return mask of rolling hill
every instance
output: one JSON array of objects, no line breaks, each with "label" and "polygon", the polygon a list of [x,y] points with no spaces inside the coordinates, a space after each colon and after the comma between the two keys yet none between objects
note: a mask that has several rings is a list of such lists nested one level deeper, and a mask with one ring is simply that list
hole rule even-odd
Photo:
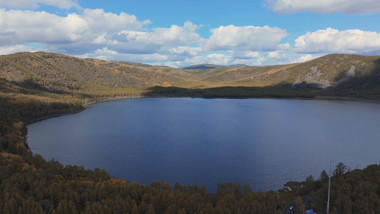
[{"label": "rolling hill", "polygon": [[369,99],[378,99],[380,90],[380,56],[370,56],[335,54],[327,55],[307,62],[295,64],[266,66],[216,66],[206,65],[207,69],[197,66],[193,66],[186,69],[179,69],[163,66],[155,66],[129,62],[119,62],[94,59],[87,59],[77,58],[60,54],[38,52],[36,53],[19,53],[0,57],[0,78],[3,79],[1,88],[10,87],[19,87],[57,93],[89,95],[120,96],[128,94],[140,95],[147,89],[155,86],[168,87],[172,86],[189,89],[205,89],[219,87],[272,87],[285,85],[300,90],[310,87],[320,89],[316,95],[325,96],[361,97]]},{"label": "rolling hill", "polygon": [[19,53],[0,57],[0,77],[9,81],[21,83],[27,81],[32,82],[46,88],[65,91],[74,90],[84,90],[93,87],[121,88],[126,87],[145,87],[153,85],[161,85],[164,81],[175,82],[184,82],[186,73],[180,72],[179,70],[162,66],[151,66],[137,63],[119,62],[114,62],[95,59],[81,59],[59,54],[37,52],[39,53]]},{"label": "rolling hill", "polygon": [[225,67],[223,68],[235,67],[239,67],[246,66],[242,64],[230,65],[222,65],[206,64],[197,64],[199,65],[194,65],[183,67],[183,69],[188,70],[199,70],[210,69],[221,68]]},{"label": "rolling hill", "polygon": [[362,78],[366,76],[377,76],[380,71],[380,56],[367,56],[353,55],[331,54],[304,63],[283,65],[267,66],[250,66],[228,67],[220,67],[204,71],[199,69],[191,71],[193,79],[200,81],[227,86],[267,86],[285,83],[294,85],[304,83],[311,84],[322,88],[335,87],[351,79]]}]

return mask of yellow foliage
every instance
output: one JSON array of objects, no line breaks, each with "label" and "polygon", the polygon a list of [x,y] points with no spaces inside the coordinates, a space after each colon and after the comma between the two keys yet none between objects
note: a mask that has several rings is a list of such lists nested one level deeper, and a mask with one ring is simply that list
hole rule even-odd
[{"label": "yellow foliage", "polygon": [[94,186],[95,182],[92,180],[86,179],[88,178],[84,179],[82,178],[77,181],[84,185]]},{"label": "yellow foliage", "polygon": [[9,103],[14,104],[18,104],[25,105],[30,103],[30,100],[22,98],[18,98],[16,99],[12,99],[8,101]]},{"label": "yellow foliage", "polygon": [[279,68],[275,69],[273,69],[267,72],[267,74],[268,76],[283,70],[286,69],[290,68],[295,66],[297,64],[291,64],[289,65],[283,66]]},{"label": "yellow foliage", "polygon": [[128,182],[126,180],[114,178],[111,178],[110,181],[112,184],[127,185],[128,185]]},{"label": "yellow foliage", "polygon": [[32,166],[27,163],[23,163],[22,171],[25,171],[29,169],[36,170],[36,168]]},{"label": "yellow foliage", "polygon": [[13,125],[13,127],[19,130],[21,130],[23,126],[24,123],[21,121],[17,121],[19,122],[15,122]]},{"label": "yellow foliage", "polygon": [[25,146],[26,145],[22,142],[16,144],[16,148],[26,149]]},{"label": "yellow foliage", "polygon": [[100,67],[100,66],[99,62],[95,61],[94,63],[95,67]]},{"label": "yellow foliage", "polygon": [[14,154],[5,152],[4,152],[0,153],[0,154],[3,158],[10,159],[21,159],[23,158],[19,155]]},{"label": "yellow foliage", "polygon": [[162,85],[165,87],[171,87],[172,86],[169,82],[165,81],[164,81]]}]

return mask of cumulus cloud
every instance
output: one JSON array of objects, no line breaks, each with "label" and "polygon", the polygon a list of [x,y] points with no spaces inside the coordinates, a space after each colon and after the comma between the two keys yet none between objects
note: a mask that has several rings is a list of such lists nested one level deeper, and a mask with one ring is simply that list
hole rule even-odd
[{"label": "cumulus cloud", "polygon": [[299,55],[295,57],[292,58],[295,58],[290,61],[292,63],[300,63],[304,62],[309,61],[316,58],[322,56],[320,55],[304,54],[300,54],[302,55]]},{"label": "cumulus cloud", "polygon": [[0,54],[8,54],[20,51],[43,51],[54,52],[84,57],[100,58],[110,60],[136,61],[145,63],[167,65],[181,67],[192,64],[210,63],[215,64],[238,64],[257,65],[280,64],[306,61],[322,53],[341,53],[376,54],[380,53],[380,34],[356,29],[340,31],[332,28],[307,33],[297,38],[293,47],[288,43],[281,43],[287,35],[286,30],[277,27],[261,26],[221,26],[211,30],[211,36],[207,38],[201,37],[197,31],[201,26],[188,21],[181,25],[175,25],[165,28],[157,28],[149,29],[150,20],[138,20],[135,16],[123,12],[119,14],[105,12],[101,9],[83,9],[76,13],[71,13],[63,16],[41,11],[0,9]]},{"label": "cumulus cloud", "polygon": [[123,12],[119,14],[112,13],[106,12],[102,9],[85,9],[81,15],[80,15],[83,20],[87,23],[89,28],[93,31],[98,32],[100,31],[105,32],[115,32],[124,29],[140,29],[143,25],[151,24],[151,20],[138,21],[136,16],[127,14]]},{"label": "cumulus cloud", "polygon": [[183,56],[192,57],[196,56],[203,51],[202,50],[200,47],[199,47],[179,46],[181,47],[178,47],[172,48],[168,50],[171,54],[175,55],[179,55]]},{"label": "cumulus cloud", "polygon": [[227,55],[219,53],[214,53],[207,55],[208,60],[206,61],[211,64],[222,65],[226,65],[231,64],[232,59],[230,55]]},{"label": "cumulus cloud", "polygon": [[123,13],[117,14],[111,13],[107,13],[100,9],[92,10],[88,9],[84,10],[82,14],[73,13],[63,17],[53,14],[45,12],[18,10],[12,10],[8,11],[4,9],[0,9],[0,29],[2,29],[0,33],[0,46],[9,45],[23,45],[31,43],[45,44],[52,48],[69,51],[68,49],[72,46],[74,48],[80,44],[84,52],[86,47],[90,47],[94,41],[98,41],[101,36],[118,33],[123,30],[141,29],[145,25],[150,23],[150,20],[140,21],[134,16]]},{"label": "cumulus cloud", "polygon": [[16,45],[12,46],[5,46],[0,48],[0,55],[4,55],[11,54],[17,52],[33,52],[37,51],[37,49],[29,46],[19,45]]},{"label": "cumulus cloud", "polygon": [[208,50],[212,51],[229,50],[239,49],[239,50],[262,51],[266,51],[275,50],[281,45],[280,43],[283,38],[287,36],[287,32],[285,30],[275,27],[263,26],[265,27],[247,26],[242,27],[231,25],[227,26],[221,26],[217,28],[211,30],[212,34],[210,38],[206,42],[204,47]]},{"label": "cumulus cloud", "polygon": [[[60,16],[50,13],[41,11],[21,10],[12,10],[0,9],[0,46],[3,50],[0,54],[6,54],[19,51],[29,51],[40,50],[68,54],[78,56],[82,56],[97,57],[116,60],[134,60],[142,62],[155,62],[158,60],[183,60],[189,57],[193,57],[203,52],[199,46],[205,39],[201,37],[196,31],[201,27],[190,22],[185,22],[183,26],[173,25],[168,28],[156,28],[148,31],[143,27],[151,23],[150,20],[140,21],[135,16],[124,13],[117,14],[113,13],[107,13],[100,9],[85,9],[78,13],[71,13],[65,16]],[[28,48],[30,44],[38,45],[34,49]],[[121,57],[129,57],[124,59]]]},{"label": "cumulus cloud", "polygon": [[305,11],[320,13],[335,13],[340,12],[352,14],[356,13],[363,14],[373,13],[380,12],[380,1],[376,0],[320,0],[316,1],[310,0],[267,0],[266,3],[268,8],[278,13],[290,13],[307,12]]},{"label": "cumulus cloud", "polygon": [[299,52],[308,53],[341,53],[364,54],[380,54],[380,33],[367,31],[363,31],[358,29],[345,30],[341,31],[331,28],[328,28],[324,30],[320,30],[313,32],[309,32],[304,35],[298,37],[295,41],[295,50]]},{"label": "cumulus cloud", "polygon": [[43,4],[44,5],[54,6],[63,9],[69,9],[74,7],[78,7],[77,0],[0,0],[0,7],[17,8],[21,8],[26,9],[26,8],[30,9],[34,9],[39,7],[39,6]]},{"label": "cumulus cloud", "polygon": [[257,58],[261,56],[259,52],[257,51],[244,51],[234,50],[236,51],[231,51],[232,54],[231,54],[233,58],[238,59],[248,59]]},{"label": "cumulus cloud", "polygon": [[187,22],[182,26],[173,25],[169,28],[157,28],[150,32],[139,31],[131,30],[121,31],[115,34],[110,34],[104,35],[104,34],[97,38],[95,42],[98,44],[102,44],[121,52],[126,52],[130,53],[143,54],[152,53],[160,51],[165,51],[175,53],[183,53],[187,52],[191,55],[197,49],[191,48],[186,46],[194,44],[195,45],[200,43],[204,40],[195,32],[196,28],[196,25],[194,25],[190,22]]},{"label": "cumulus cloud", "polygon": [[212,30],[212,35],[208,38],[201,37],[197,32],[200,26],[186,21],[182,26],[174,25],[167,28],[158,28],[150,29],[145,27],[152,22],[148,20],[139,20],[133,15],[122,13],[118,14],[108,13],[101,9],[84,9],[79,13],[72,13],[62,16],[42,11],[0,9],[0,54],[8,54],[20,51],[44,51],[62,53],[82,57],[90,57],[111,60],[136,61],[145,63],[167,65],[181,67],[192,64],[208,63],[217,64],[252,64],[256,65],[268,63],[263,56],[270,57],[277,60],[285,60],[285,58],[279,58],[279,53],[290,49],[290,44],[280,42],[288,33],[284,30],[276,27],[262,26],[264,27],[250,26],[239,27],[233,25],[216,28]]},{"label": "cumulus cloud", "polygon": [[120,53],[116,51],[108,49],[109,48],[100,48],[102,49],[98,49],[94,52],[83,55],[78,56],[80,57],[93,58],[97,58],[107,60],[115,60],[124,61],[127,59],[128,61],[139,62],[143,62],[153,64],[161,64],[166,61],[168,60],[168,56],[157,53],[149,54],[141,54],[135,55],[137,54]]},{"label": "cumulus cloud", "polygon": [[[195,29],[191,23],[187,22],[183,27],[175,25],[173,25],[169,28],[157,28],[152,31],[154,32],[138,32],[124,31],[120,34],[125,36],[126,41],[133,41],[139,43],[149,43],[153,44],[169,46],[188,45],[198,43],[201,39],[199,35],[194,31]],[[191,24],[191,27],[188,26]]]},{"label": "cumulus cloud", "polygon": [[273,52],[268,52],[267,57],[270,58],[274,59],[279,58],[280,58],[280,54],[279,51],[271,51]]}]

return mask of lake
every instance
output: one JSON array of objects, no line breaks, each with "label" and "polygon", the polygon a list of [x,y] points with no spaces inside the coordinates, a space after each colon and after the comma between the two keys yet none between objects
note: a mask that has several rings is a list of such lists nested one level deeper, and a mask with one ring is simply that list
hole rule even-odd
[{"label": "lake", "polygon": [[66,165],[81,165],[88,169],[103,168],[112,176],[144,184],[149,184],[156,180],[187,185],[202,185],[212,192],[216,190],[217,183],[234,182],[251,185],[253,190],[261,190],[280,189],[288,180],[303,181],[309,174],[318,179],[322,170],[328,171],[330,159],[335,164],[343,162],[352,169],[365,167],[370,164],[380,163],[380,104],[348,101],[299,100],[277,99],[203,99],[181,98],[140,98],[112,101],[92,105],[86,110],[79,113],[53,118],[28,125],[27,141],[33,152],[40,154],[47,160],[55,159]]}]

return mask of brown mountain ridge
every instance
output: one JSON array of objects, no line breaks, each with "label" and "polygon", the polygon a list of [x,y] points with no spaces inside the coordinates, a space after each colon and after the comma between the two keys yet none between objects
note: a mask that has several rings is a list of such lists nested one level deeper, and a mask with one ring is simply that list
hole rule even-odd
[{"label": "brown mountain ridge", "polygon": [[380,56],[370,56],[339,54],[331,54],[307,62],[295,64],[266,66],[237,66],[229,67],[223,66],[210,69],[178,69],[165,66],[156,66],[137,63],[109,61],[94,59],[83,59],[60,54],[40,52],[34,53],[18,53],[10,55],[0,56],[0,76],[2,87],[7,84],[8,89],[12,84],[20,87],[74,94],[87,94],[94,95],[101,94],[106,95],[141,94],[149,88],[156,86],[166,87],[171,86],[189,89],[205,89],[219,87],[274,87],[280,85],[284,85],[301,90],[306,87],[318,89],[318,95],[325,95],[351,97],[360,97],[372,99],[380,97]]}]

